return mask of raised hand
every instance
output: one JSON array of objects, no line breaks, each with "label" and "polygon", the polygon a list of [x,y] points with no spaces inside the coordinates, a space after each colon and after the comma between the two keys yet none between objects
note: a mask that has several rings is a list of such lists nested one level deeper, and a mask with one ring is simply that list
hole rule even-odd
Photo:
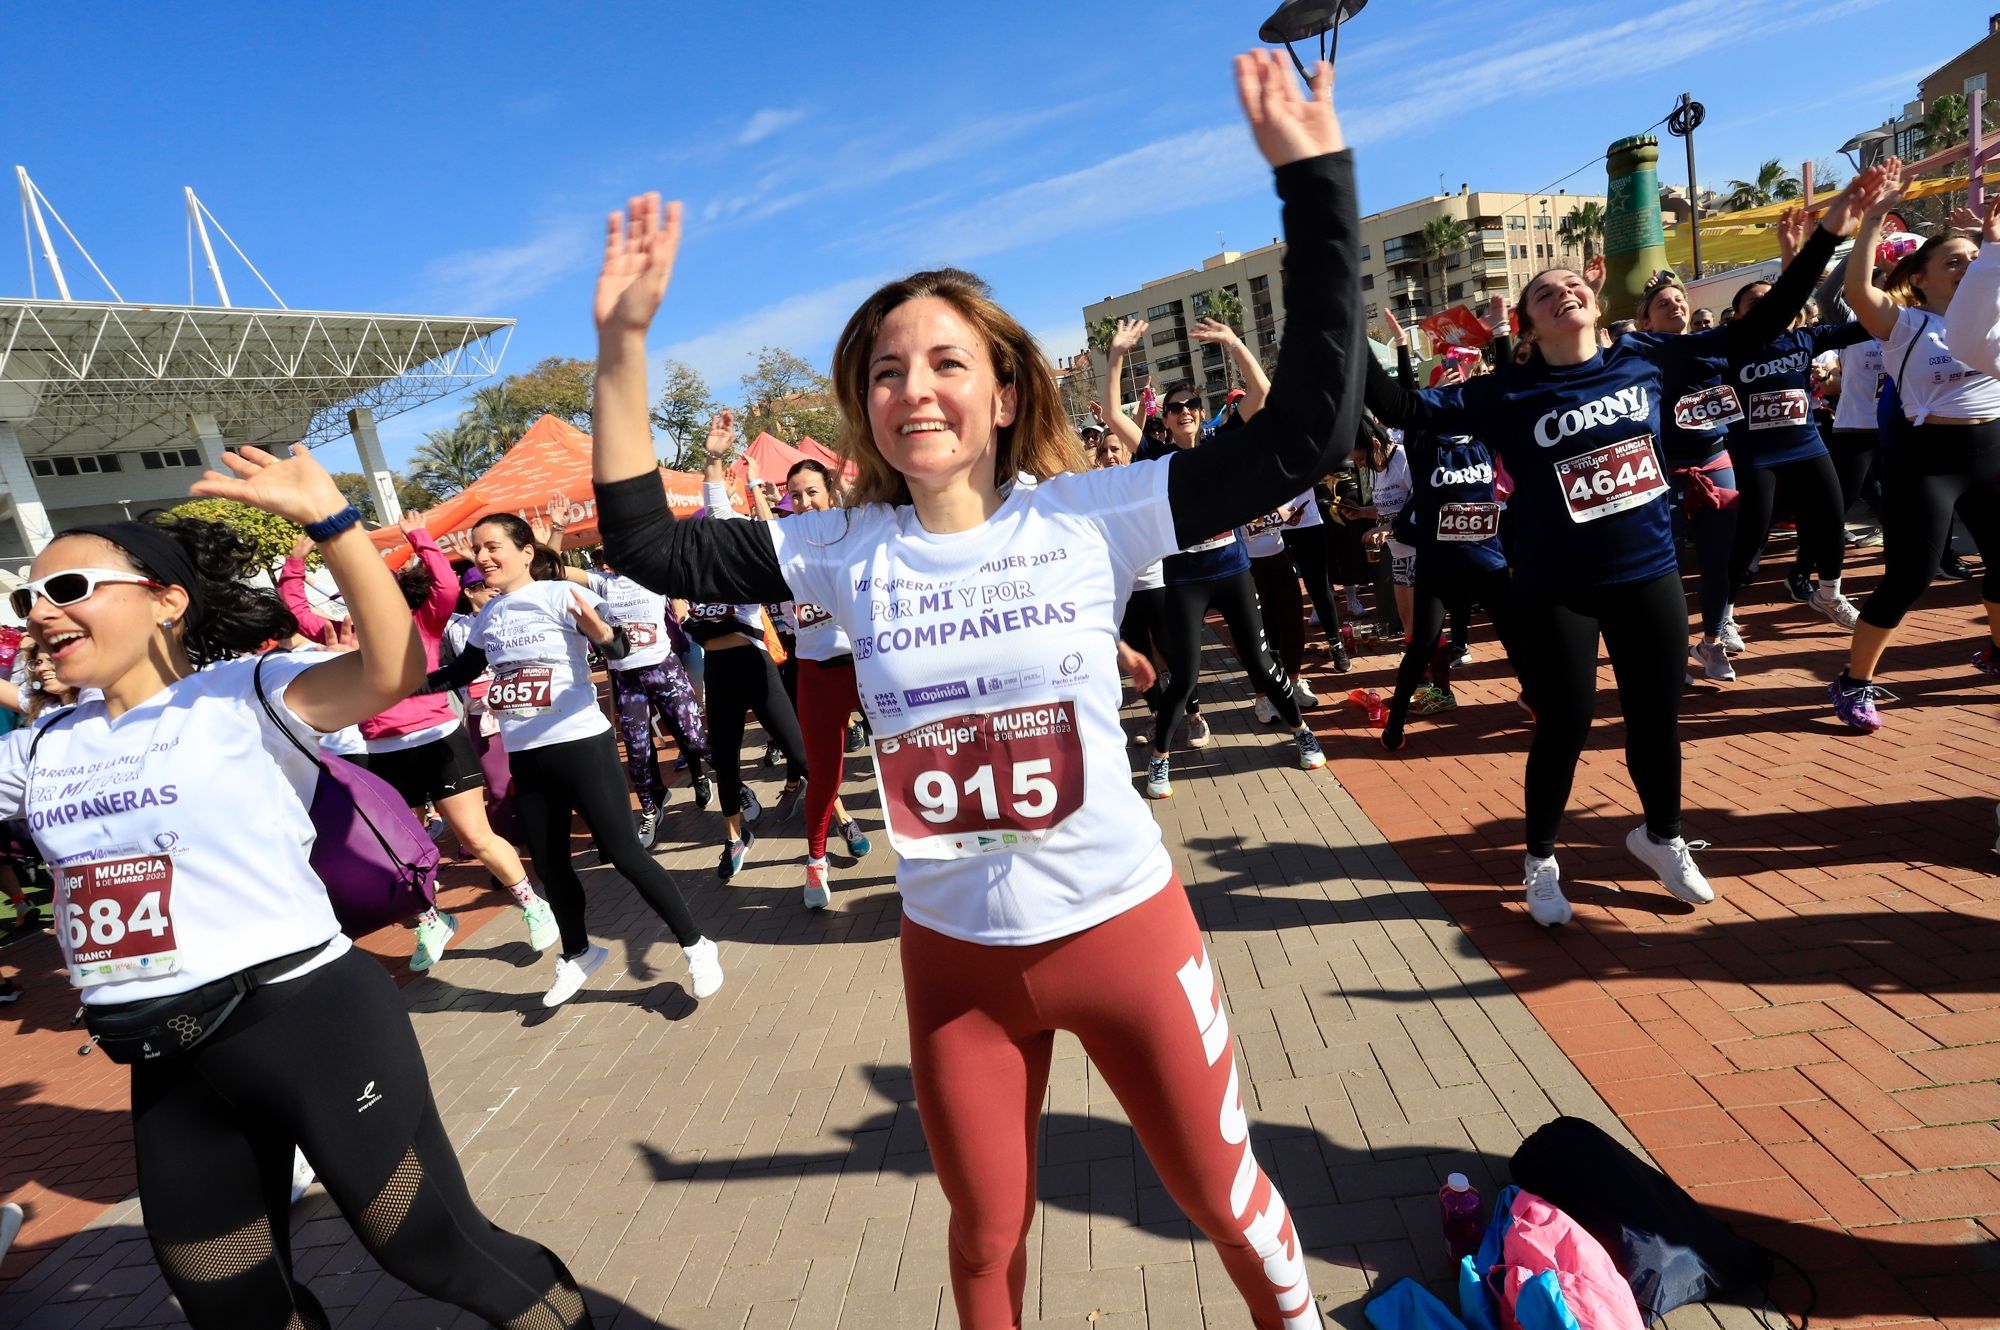
[{"label": "raised hand", "polygon": [[1601,293],[1607,277],[1607,266],[1603,254],[1595,254],[1587,261],[1582,274],[1586,283],[1594,293]]},{"label": "raised hand", "polygon": [[725,408],[712,419],[704,445],[707,455],[713,459],[725,458],[733,451],[735,435],[735,419],[732,411]]},{"label": "raised hand", "polygon": [[2000,243],[2000,194],[1996,194],[1994,198],[1988,202],[1981,230],[1981,237],[1984,242]]},{"label": "raised hand", "polygon": [[1198,319],[1189,329],[1189,336],[1198,341],[1228,346],[1240,340],[1239,334],[1230,325],[1214,318],[1205,316]]},{"label": "raised hand", "polygon": [[1247,121],[1261,153],[1273,168],[1344,149],[1344,139],[1333,105],[1334,70],[1330,62],[1318,61],[1311,76],[1310,97],[1303,95],[1285,57],[1273,50],[1259,50],[1240,55],[1234,61],[1239,98]]},{"label": "raised hand", "polygon": [[425,527],[421,515],[413,513],[405,513],[397,523],[398,527],[406,536]]},{"label": "raised hand", "polygon": [[595,291],[593,313],[600,336],[619,333],[645,335],[667,291],[681,237],[683,207],[678,200],[662,205],[660,195],[655,192],[631,198],[627,211],[608,214],[604,258]]},{"label": "raised hand", "polygon": [[302,534],[294,540],[290,556],[293,559],[302,561],[306,560],[315,547],[315,543],[308,537]]},{"label": "raised hand", "polygon": [[1088,403],[1088,410],[1093,419],[1100,425],[1106,424],[1102,404],[1094,399]]},{"label": "raised hand", "polygon": [[1856,175],[1828,206],[1822,224],[1832,234],[1843,237],[1854,233],[1859,227],[1864,216],[1880,217],[1900,196],[1905,183],[1901,158],[1886,158]]},{"label": "raised hand", "polygon": [[1800,252],[1809,233],[1811,219],[1804,206],[1793,206],[1782,213],[1777,228],[1781,255],[1787,263]]},{"label": "raised hand", "polygon": [[1981,214],[1968,207],[1957,207],[1952,210],[1947,220],[1948,228],[1956,231],[1977,232],[1983,227]]},{"label": "raised hand", "polygon": [[1383,322],[1388,336],[1388,345],[1400,347],[1409,345],[1408,335],[1391,310],[1385,307],[1382,313]]},{"label": "raised hand", "polygon": [[549,548],[555,548],[557,537],[556,528],[547,518],[538,516],[527,521],[533,538],[537,544]]},{"label": "raised hand", "polygon": [[1142,343],[1149,325],[1145,319],[1119,319],[1107,351],[1111,357],[1129,357]]},{"label": "raised hand", "polygon": [[1496,333],[1507,333],[1510,329],[1507,299],[1503,295],[1496,293],[1489,298],[1486,321],[1490,329]]},{"label": "raised hand", "polygon": [[233,476],[210,470],[190,488],[191,495],[238,501],[304,526],[333,516],[348,507],[348,501],[305,444],[293,444],[290,456],[282,460],[269,452],[248,446],[221,455]]}]

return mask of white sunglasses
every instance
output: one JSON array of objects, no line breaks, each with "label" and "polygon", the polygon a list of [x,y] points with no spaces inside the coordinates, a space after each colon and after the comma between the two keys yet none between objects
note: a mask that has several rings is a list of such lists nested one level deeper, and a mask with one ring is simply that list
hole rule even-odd
[{"label": "white sunglasses", "polygon": [[18,618],[27,619],[37,599],[45,598],[58,607],[70,606],[88,599],[100,585],[109,583],[138,585],[157,589],[163,585],[140,574],[118,570],[86,568],[65,570],[35,581],[23,583],[10,592],[10,607]]}]

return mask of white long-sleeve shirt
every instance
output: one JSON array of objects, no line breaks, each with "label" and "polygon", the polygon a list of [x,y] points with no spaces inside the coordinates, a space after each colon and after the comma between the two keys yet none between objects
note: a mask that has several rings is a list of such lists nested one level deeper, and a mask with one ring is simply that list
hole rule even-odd
[{"label": "white long-sleeve shirt", "polygon": [[2000,379],[2000,244],[1984,243],[1974,262],[1967,267],[1944,318],[1944,340],[1958,361]]}]

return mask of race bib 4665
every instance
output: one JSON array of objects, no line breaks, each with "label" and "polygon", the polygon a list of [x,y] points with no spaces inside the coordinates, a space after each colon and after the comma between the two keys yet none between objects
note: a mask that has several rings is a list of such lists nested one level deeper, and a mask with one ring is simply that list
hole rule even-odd
[{"label": "race bib 4665", "polygon": [[876,740],[874,755],[888,831],[899,856],[926,859],[970,858],[989,853],[1031,851],[1083,805],[1084,765],[1073,700],[1062,700],[1005,710],[964,714]]}]

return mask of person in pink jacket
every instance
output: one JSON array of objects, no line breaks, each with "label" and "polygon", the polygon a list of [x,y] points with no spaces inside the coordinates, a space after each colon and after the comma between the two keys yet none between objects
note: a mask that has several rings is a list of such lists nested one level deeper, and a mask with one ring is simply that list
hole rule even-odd
[{"label": "person in pink jacket", "polygon": [[[531,946],[541,952],[557,941],[558,929],[549,905],[531,888],[524,865],[514,847],[492,830],[487,812],[484,774],[470,737],[448,694],[419,694],[406,698],[359,724],[366,751],[355,760],[391,785],[420,814],[425,802],[434,806],[465,851],[476,858],[521,907]],[[413,515],[400,522],[416,556],[397,576],[424,646],[426,669],[437,669],[443,632],[456,607],[460,581],[440,547]],[[301,536],[277,579],[280,596],[306,636],[325,643],[331,638],[334,624],[311,609],[305,594],[306,557],[313,544]],[[455,917],[434,907],[418,919],[411,968],[421,972],[436,963],[456,931]]]}]

